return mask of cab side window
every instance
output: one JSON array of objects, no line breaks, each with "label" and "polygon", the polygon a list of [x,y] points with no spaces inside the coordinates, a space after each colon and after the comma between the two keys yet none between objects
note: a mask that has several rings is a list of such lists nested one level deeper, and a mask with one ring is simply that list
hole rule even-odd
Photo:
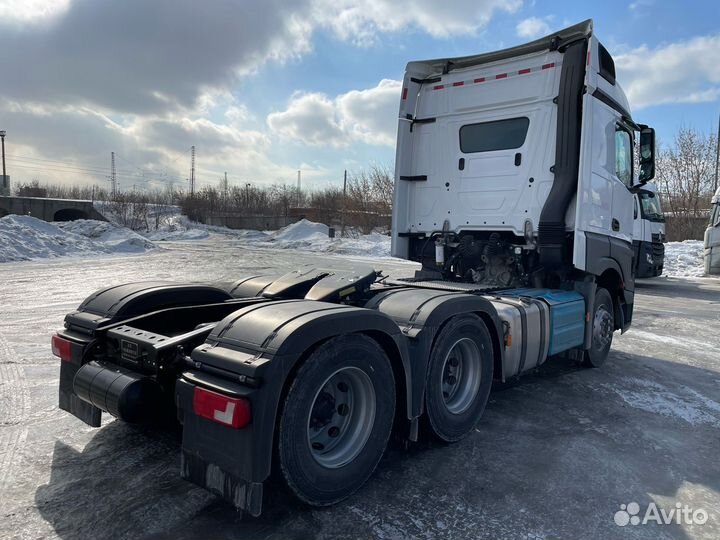
[{"label": "cab side window", "polygon": [[632,178],[632,166],[633,160],[632,143],[631,134],[623,129],[618,129],[615,133],[615,160],[616,174],[619,180],[623,182],[628,187],[632,187],[633,183]]},{"label": "cab side window", "polygon": [[711,222],[713,227],[720,227],[720,203],[714,205],[713,216],[712,214]]}]

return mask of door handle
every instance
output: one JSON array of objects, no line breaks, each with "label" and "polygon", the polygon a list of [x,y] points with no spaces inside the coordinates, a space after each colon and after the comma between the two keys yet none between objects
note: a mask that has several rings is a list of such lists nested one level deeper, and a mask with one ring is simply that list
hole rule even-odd
[{"label": "door handle", "polygon": [[619,231],[620,229],[620,223],[617,219],[613,218],[612,221],[612,230],[615,231]]},{"label": "door handle", "polygon": [[465,158],[460,158],[458,163],[458,167],[460,171],[464,170],[465,166]]}]

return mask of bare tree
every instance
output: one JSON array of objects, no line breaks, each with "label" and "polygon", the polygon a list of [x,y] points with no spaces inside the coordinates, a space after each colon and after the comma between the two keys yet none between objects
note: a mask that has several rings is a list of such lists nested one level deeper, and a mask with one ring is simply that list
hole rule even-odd
[{"label": "bare tree", "polygon": [[679,128],[671,147],[658,147],[656,163],[656,183],[661,194],[665,210],[671,215],[667,225],[668,238],[675,239],[701,238],[704,228],[713,188],[716,136],[700,132],[692,128]]}]

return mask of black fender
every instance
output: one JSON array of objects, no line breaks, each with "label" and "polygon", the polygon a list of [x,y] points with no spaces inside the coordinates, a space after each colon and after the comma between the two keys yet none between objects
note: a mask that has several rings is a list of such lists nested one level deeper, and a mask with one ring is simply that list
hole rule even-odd
[{"label": "black fender", "polygon": [[200,283],[138,282],[109,287],[94,292],[84,300],[77,310],[65,316],[65,327],[74,327],[91,332],[104,325],[160,309],[208,303],[218,303],[232,298],[231,294],[219,287]]},{"label": "black fender", "polygon": [[429,355],[438,332],[446,321],[456,315],[467,313],[479,314],[485,323],[493,341],[495,373],[502,373],[503,341],[503,327],[496,310],[489,300],[480,296],[463,292],[416,288],[404,288],[383,292],[375,296],[365,307],[374,309],[388,316],[400,327],[403,334],[408,337],[408,349],[412,359],[411,368],[411,407],[409,417],[418,418],[423,413]]},{"label": "black fender", "polygon": [[[246,388],[241,392],[251,401],[252,423],[242,430],[220,429],[221,439],[208,437],[208,422],[198,423],[196,418],[188,418],[187,410],[192,411],[192,402],[184,383],[178,384],[177,399],[183,425],[183,454],[200,463],[210,463],[218,467],[228,476],[255,484],[263,481],[270,475],[275,427],[280,403],[295,368],[317,345],[337,335],[358,332],[369,334],[383,346],[392,362],[400,362],[405,378],[410,377],[409,359],[406,341],[397,325],[388,317],[380,312],[358,307],[307,300],[285,300],[252,305],[234,312],[219,323],[204,344],[193,350],[191,357],[201,371],[186,373],[182,378],[195,384],[207,378],[203,372],[207,367],[237,380],[252,381],[256,388]],[[231,494],[221,493],[228,499]],[[188,474],[188,478],[198,478]]]}]

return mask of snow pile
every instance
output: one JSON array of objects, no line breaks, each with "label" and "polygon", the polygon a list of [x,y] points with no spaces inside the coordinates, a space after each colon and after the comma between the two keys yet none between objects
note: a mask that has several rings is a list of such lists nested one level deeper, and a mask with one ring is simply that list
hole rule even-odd
[{"label": "snow pile", "polygon": [[686,240],[681,242],[667,242],[665,245],[665,257],[663,269],[663,275],[670,277],[701,277],[704,273],[704,263],[703,259],[704,251],[704,246],[703,241],[695,240]]},{"label": "snow pile", "polygon": [[[253,240],[252,243],[260,247],[270,247],[284,249],[297,249],[311,252],[332,253],[342,255],[374,257],[390,257],[390,237],[374,232],[368,235],[358,235],[354,238],[328,238],[329,226],[303,219],[273,233],[267,238],[260,240]],[[338,235],[341,231],[335,231]]]},{"label": "snow pile", "polygon": [[204,239],[209,236],[208,230],[197,223],[191,221],[184,216],[178,215],[166,218],[166,222],[157,229],[144,234],[151,240],[159,241],[174,240],[195,240]]},{"label": "snow pile", "polygon": [[110,249],[110,252],[123,253],[133,253],[142,252],[155,247],[152,243],[142,236],[126,228],[116,225],[112,223],[94,220],[74,220],[76,221],[58,222],[53,224],[65,232],[86,237]]},{"label": "snow pile", "polygon": [[185,216],[180,214],[164,218],[164,223],[157,229],[142,234],[149,239],[155,241],[169,241],[200,240],[208,238],[211,233],[215,233],[242,239],[253,240],[263,240],[269,237],[268,233],[262,231],[252,230],[231,229],[226,227],[207,225],[192,221]]},{"label": "snow pile", "polygon": [[16,261],[63,256],[90,256],[114,253],[139,253],[155,247],[151,242],[131,231],[106,222],[91,220],[80,220],[72,222],[50,223],[28,216],[10,215],[0,219],[0,262]]},{"label": "snow pile", "polygon": [[297,222],[280,229],[272,234],[266,241],[284,249],[319,247],[329,243],[329,226],[322,224],[303,219]]}]

